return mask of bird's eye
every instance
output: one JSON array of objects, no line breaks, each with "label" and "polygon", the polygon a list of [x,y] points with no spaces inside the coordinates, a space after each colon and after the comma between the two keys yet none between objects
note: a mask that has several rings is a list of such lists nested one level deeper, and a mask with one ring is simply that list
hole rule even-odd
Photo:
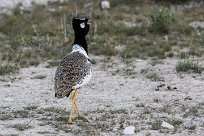
[{"label": "bird's eye", "polygon": [[85,27],[85,23],[81,23],[80,26],[82,28],[84,28]]}]

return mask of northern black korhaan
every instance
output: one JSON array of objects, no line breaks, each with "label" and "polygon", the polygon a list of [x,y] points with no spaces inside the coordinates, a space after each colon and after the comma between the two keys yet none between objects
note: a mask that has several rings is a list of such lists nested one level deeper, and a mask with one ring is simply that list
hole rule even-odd
[{"label": "northern black korhaan", "polygon": [[62,59],[57,68],[55,76],[55,97],[60,98],[67,96],[68,97],[71,93],[72,101],[72,105],[69,118],[68,123],[73,123],[72,118],[72,114],[75,107],[79,117],[81,117],[82,116],[80,112],[76,103],[76,97],[78,89],[87,83],[88,83],[92,75],[91,64],[88,54],[88,47],[85,36],[86,36],[89,31],[90,27],[90,21],[86,18],[73,18],[72,22],[73,30],[74,28],[75,38],[74,43],[72,48],[72,52],[67,55]]}]

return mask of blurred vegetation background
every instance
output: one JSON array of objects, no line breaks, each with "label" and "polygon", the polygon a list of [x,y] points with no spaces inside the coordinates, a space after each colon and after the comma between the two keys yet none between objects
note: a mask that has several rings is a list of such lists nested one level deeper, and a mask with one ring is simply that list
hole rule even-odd
[{"label": "blurred vegetation background", "polygon": [[78,16],[86,16],[92,20],[92,25],[91,30],[87,37],[90,53],[95,55],[118,56],[124,59],[135,57],[143,59],[150,57],[162,59],[169,57],[177,57],[182,59],[186,59],[192,56],[196,56],[201,57],[204,51],[204,5],[202,0],[109,0],[111,8],[103,10],[100,7],[100,0],[79,0],[73,1],[69,0],[61,1],[48,2],[48,5],[39,5],[35,3],[32,4],[32,8],[26,9],[22,8],[22,4],[17,5],[10,13],[0,13],[0,76],[17,70],[20,68],[33,65],[35,66],[44,61],[48,61],[51,66],[56,66],[61,58],[70,52],[74,38],[71,22],[72,18],[78,14]]}]

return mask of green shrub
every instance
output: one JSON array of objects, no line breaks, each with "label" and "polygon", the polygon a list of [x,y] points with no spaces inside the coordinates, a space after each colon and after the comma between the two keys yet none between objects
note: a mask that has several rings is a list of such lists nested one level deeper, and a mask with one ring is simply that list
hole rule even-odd
[{"label": "green shrub", "polygon": [[149,15],[149,19],[150,23],[149,29],[151,32],[158,33],[168,33],[171,25],[175,22],[175,17],[173,13],[169,13],[171,12],[166,8],[158,7],[156,7],[152,9]]},{"label": "green shrub", "polygon": [[197,64],[190,61],[185,61],[183,62],[179,62],[176,66],[176,71],[179,72],[190,72],[191,71],[195,73],[201,73],[203,69],[202,67],[201,67]]},{"label": "green shrub", "polygon": [[16,69],[17,71],[17,67],[16,67],[12,65],[6,64],[8,65],[0,65],[0,75],[3,75],[8,74],[15,71]]},{"label": "green shrub", "polygon": [[151,80],[152,81],[162,81],[162,79],[158,74],[153,72],[154,73],[148,73],[145,77]]},{"label": "green shrub", "polygon": [[179,56],[181,59],[185,59],[189,58],[189,54],[190,56],[189,52],[181,52],[179,55]]},{"label": "green shrub", "polygon": [[24,130],[32,128],[32,126],[28,124],[15,124],[11,126],[11,127],[21,131],[25,131]]}]

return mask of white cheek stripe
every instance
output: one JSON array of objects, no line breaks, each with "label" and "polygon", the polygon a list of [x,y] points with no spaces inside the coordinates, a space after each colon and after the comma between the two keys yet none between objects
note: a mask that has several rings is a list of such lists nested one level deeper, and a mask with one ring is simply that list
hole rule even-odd
[{"label": "white cheek stripe", "polygon": [[80,26],[81,28],[85,28],[85,23],[81,23]]}]

